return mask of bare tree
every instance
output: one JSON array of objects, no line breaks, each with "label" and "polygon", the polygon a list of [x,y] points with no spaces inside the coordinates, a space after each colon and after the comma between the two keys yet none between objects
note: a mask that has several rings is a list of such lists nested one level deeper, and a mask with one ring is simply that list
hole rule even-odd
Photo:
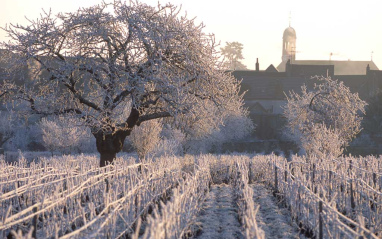
[{"label": "bare tree", "polygon": [[342,153],[344,148],[361,130],[361,124],[362,118],[360,114],[365,113],[364,109],[367,103],[360,99],[357,93],[351,93],[349,88],[342,82],[328,78],[318,77],[320,84],[315,85],[313,91],[308,91],[306,85],[302,86],[302,91],[300,95],[292,91],[287,98],[288,102],[284,110],[284,115],[287,120],[287,135],[299,145],[308,155],[325,156],[331,155],[338,156]]},{"label": "bare tree", "polygon": [[[180,9],[170,4],[153,7],[133,1],[127,3],[117,0],[112,4],[103,3],[89,8],[82,8],[72,13],[63,13],[53,16],[48,12],[42,14],[41,18],[30,22],[29,26],[11,25],[5,29],[12,41],[0,45],[15,57],[9,57],[8,77],[4,81],[1,92],[9,92],[6,97],[18,102],[23,101],[29,103],[29,113],[45,116],[53,114],[60,115],[69,114],[82,120],[85,125],[89,127],[96,140],[97,149],[100,154],[100,166],[112,163],[133,128],[148,120],[166,117],[182,118],[185,114],[211,116],[202,112],[208,107],[218,110],[231,101],[241,101],[238,82],[232,77],[223,73],[215,47],[214,36],[203,33],[203,25],[195,25],[194,21],[179,15]],[[28,74],[21,75],[16,73],[28,66]]]}]

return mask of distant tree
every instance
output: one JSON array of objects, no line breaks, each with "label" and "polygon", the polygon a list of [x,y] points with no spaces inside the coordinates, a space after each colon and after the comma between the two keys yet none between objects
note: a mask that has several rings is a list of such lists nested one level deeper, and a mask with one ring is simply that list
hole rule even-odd
[{"label": "distant tree", "polygon": [[[73,13],[61,13],[55,17],[48,13],[43,14],[39,20],[30,21],[30,26],[11,25],[4,29],[12,40],[0,46],[18,57],[10,57],[7,78],[1,86],[1,92],[9,92],[6,97],[16,103],[23,101],[29,104],[29,113],[45,116],[50,115],[70,115],[79,119],[90,129],[96,140],[97,149],[100,154],[100,166],[112,163],[123,146],[125,138],[130,135],[134,127],[139,127],[144,121],[173,116],[177,122],[187,123],[178,119],[184,116],[202,115],[208,119],[220,122],[219,116],[204,113],[212,108],[218,110],[233,101],[241,101],[242,97],[238,93],[239,83],[231,76],[225,74],[219,61],[220,55],[215,50],[215,43],[213,35],[204,34],[202,25],[195,25],[194,21],[180,16],[178,8],[170,4],[154,7],[134,1],[124,2],[117,0],[110,4],[103,3],[89,8],[82,8]],[[27,66],[30,73],[22,78],[15,75]]]},{"label": "distant tree", "polygon": [[242,102],[235,101],[225,105],[224,109],[220,111],[209,109],[207,112],[212,115],[219,116],[221,123],[217,117],[215,121],[209,121],[208,118],[198,115],[191,116],[187,118],[190,122],[184,130],[185,136],[186,152],[191,153],[206,153],[212,150],[220,151],[222,144],[230,142],[237,141],[253,133],[255,126],[248,116],[248,112],[242,107]]},{"label": "distant tree", "polygon": [[221,48],[221,53],[225,58],[225,68],[228,70],[244,70],[248,68],[240,61],[244,58],[242,54],[243,46],[244,45],[238,42],[226,42],[226,46]]},{"label": "distant tree", "polygon": [[161,139],[158,145],[154,150],[153,154],[157,156],[167,155],[182,155],[184,152],[184,145],[185,139],[184,134],[181,130],[172,128],[170,124],[163,124],[163,128],[161,134]]},{"label": "distant tree", "polygon": [[151,152],[157,147],[161,139],[160,136],[163,127],[162,126],[162,122],[159,120],[150,120],[152,121],[143,122],[140,127],[137,127],[133,129],[129,137],[129,139],[136,150],[138,154],[139,159],[142,160]]},{"label": "distant tree", "polygon": [[287,98],[288,102],[284,109],[284,115],[287,120],[287,130],[286,134],[299,145],[302,150],[308,155],[314,155],[320,157],[331,156],[338,156],[342,153],[344,148],[361,130],[361,124],[362,118],[358,113],[364,113],[366,102],[360,99],[357,93],[351,93],[349,89],[341,82],[328,78],[318,77],[320,84],[315,84],[313,91],[308,91],[306,85],[302,86],[302,91],[300,95],[292,91]]},{"label": "distant tree", "polygon": [[52,152],[56,150],[63,152],[68,150],[69,152],[76,149],[79,150],[83,141],[88,140],[89,136],[88,128],[85,128],[77,118],[65,117],[60,116],[51,119],[43,118],[39,124],[40,128],[41,128],[43,140],[46,147],[48,149]]}]

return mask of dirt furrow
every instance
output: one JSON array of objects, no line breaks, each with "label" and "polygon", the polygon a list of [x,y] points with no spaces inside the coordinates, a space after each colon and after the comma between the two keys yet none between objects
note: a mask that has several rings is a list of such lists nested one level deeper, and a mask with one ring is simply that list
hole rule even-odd
[{"label": "dirt furrow", "polygon": [[233,200],[233,191],[231,185],[221,184],[219,185],[212,185],[211,189],[207,198],[203,205],[203,208],[198,220],[200,228],[201,229],[198,234],[195,238],[201,239],[205,238],[212,239],[219,239],[226,238],[235,239],[240,239],[244,238],[241,231],[241,226],[238,220],[238,216],[236,206]]},{"label": "dirt furrow", "polygon": [[296,224],[292,223],[290,215],[288,209],[277,206],[277,201],[275,197],[273,197],[272,192],[263,185],[264,184],[258,183],[253,184],[254,198],[255,206],[260,205],[260,207],[256,217],[258,225],[265,233],[265,238],[283,238],[287,239],[294,238],[306,238],[300,234]]}]

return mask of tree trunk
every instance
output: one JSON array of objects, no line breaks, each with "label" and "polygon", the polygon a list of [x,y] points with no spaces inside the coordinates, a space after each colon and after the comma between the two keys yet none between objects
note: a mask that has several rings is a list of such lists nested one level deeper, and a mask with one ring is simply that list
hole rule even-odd
[{"label": "tree trunk", "polygon": [[122,150],[125,138],[128,135],[127,132],[116,132],[112,134],[106,134],[106,135],[101,132],[95,134],[96,142],[97,149],[100,154],[100,167],[103,167],[109,164],[112,164],[116,158],[116,154]]},{"label": "tree trunk", "polygon": [[100,152],[100,167],[103,167],[109,165],[107,164],[112,164],[116,158],[116,153],[118,152],[112,153],[104,152]]},{"label": "tree trunk", "polygon": [[93,134],[96,139],[96,143],[97,149],[100,154],[100,167],[104,167],[108,164],[112,164],[116,158],[116,154],[122,150],[124,143],[125,138],[131,133],[133,127],[137,124],[139,117],[139,112],[136,108],[132,108],[129,116],[126,121],[127,130],[122,130],[114,132],[107,134],[101,131]]}]

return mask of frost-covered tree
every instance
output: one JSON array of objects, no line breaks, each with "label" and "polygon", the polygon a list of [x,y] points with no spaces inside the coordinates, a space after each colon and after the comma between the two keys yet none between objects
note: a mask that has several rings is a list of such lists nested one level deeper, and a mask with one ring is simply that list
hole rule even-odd
[{"label": "frost-covered tree", "polygon": [[72,150],[81,148],[81,144],[86,140],[89,140],[89,134],[88,129],[83,126],[79,120],[75,118],[59,116],[52,119],[43,118],[39,123],[42,133],[42,137],[45,145],[52,153],[54,150],[58,150],[62,152],[66,150],[72,151]]},{"label": "frost-covered tree", "polygon": [[[189,117],[190,122],[184,130],[186,138],[186,151],[190,153],[206,153],[213,149],[219,151],[222,145],[228,142],[237,141],[253,133],[255,126],[248,116],[248,112],[242,107],[243,102],[237,101],[231,101],[230,103],[225,105],[223,111],[217,112],[210,112],[210,114],[220,117],[215,119],[217,121],[210,121],[209,118],[204,117],[194,116],[196,118]],[[212,123],[221,120],[220,124]],[[208,112],[207,108],[205,112]]]},{"label": "frost-covered tree", "polygon": [[226,42],[226,46],[221,48],[221,52],[222,54],[225,58],[225,68],[228,70],[245,70],[248,68],[240,61],[245,58],[242,56],[243,44],[238,42]]},{"label": "frost-covered tree", "polygon": [[[210,111],[218,112],[231,101],[240,101],[238,82],[222,70],[213,35],[205,34],[202,25],[195,25],[194,20],[180,15],[177,7],[170,4],[154,7],[134,1],[124,2],[117,0],[110,4],[103,3],[89,8],[82,8],[72,13],[63,13],[53,16],[49,12],[42,14],[40,19],[30,21],[28,26],[12,25],[4,29],[12,40],[0,46],[16,57],[9,57],[8,77],[2,85],[1,92],[8,92],[7,97],[15,102],[23,101],[29,103],[29,113],[46,116],[53,114],[59,115],[68,114],[82,120],[83,124],[90,128],[95,138],[101,166],[111,163],[122,148],[125,139],[135,127],[148,120],[166,117],[180,118],[185,115],[193,117],[198,115],[220,123],[219,114],[211,116]],[[25,75],[21,78],[15,74],[26,67],[30,70]],[[180,120],[176,122],[188,122]]]},{"label": "frost-covered tree", "polygon": [[185,152],[183,147],[185,140],[184,134],[181,130],[177,129],[173,129],[170,124],[164,124],[163,127],[161,134],[161,139],[158,144],[153,153],[157,156],[170,155],[181,155]]},{"label": "frost-covered tree", "polygon": [[162,129],[162,122],[159,120],[150,120],[152,121],[143,122],[140,127],[137,127],[133,129],[129,137],[129,139],[133,146],[136,150],[138,154],[138,156],[141,160],[145,158],[145,156],[154,150],[159,143],[161,139],[160,136]]},{"label": "frost-covered tree", "polygon": [[315,84],[314,88],[311,92],[303,85],[301,94],[291,92],[287,99],[288,102],[284,109],[284,115],[287,120],[287,130],[286,134],[290,136],[306,154],[321,157],[330,155],[335,156],[342,154],[343,150],[348,144],[361,130],[361,125],[362,117],[359,115],[363,113],[366,103],[358,97],[358,93],[351,93],[349,89],[344,83],[337,80],[331,80],[330,78],[318,77],[319,84]]}]

